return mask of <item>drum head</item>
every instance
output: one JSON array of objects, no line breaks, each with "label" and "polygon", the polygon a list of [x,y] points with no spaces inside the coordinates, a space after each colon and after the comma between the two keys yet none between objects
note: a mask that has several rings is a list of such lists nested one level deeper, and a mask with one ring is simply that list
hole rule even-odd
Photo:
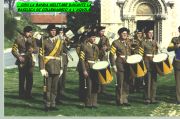
[{"label": "drum head", "polygon": [[96,63],[91,67],[95,70],[99,70],[107,68],[109,64],[107,61],[100,61]]},{"label": "drum head", "polygon": [[154,55],[153,60],[153,62],[158,62],[165,61],[167,59],[168,55],[165,53],[159,53],[161,54]]},{"label": "drum head", "polygon": [[127,58],[127,63],[131,64],[135,64],[141,62],[142,60],[142,56],[138,54],[133,55],[129,56]]}]

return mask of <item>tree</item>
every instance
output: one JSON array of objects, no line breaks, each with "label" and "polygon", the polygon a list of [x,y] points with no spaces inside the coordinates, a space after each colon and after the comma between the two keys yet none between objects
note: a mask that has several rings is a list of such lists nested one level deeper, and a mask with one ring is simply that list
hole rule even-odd
[{"label": "tree", "polygon": [[[85,26],[94,25],[100,24],[100,0],[95,0],[92,5],[91,10],[91,12],[87,12],[75,13],[68,13],[67,15],[68,21],[67,25],[72,31],[76,32],[81,26]],[[90,0],[75,0],[75,2],[87,2]]]},{"label": "tree", "polygon": [[3,0],[5,1],[3,2],[8,4],[9,11],[10,13],[13,12],[13,8],[16,0]]}]

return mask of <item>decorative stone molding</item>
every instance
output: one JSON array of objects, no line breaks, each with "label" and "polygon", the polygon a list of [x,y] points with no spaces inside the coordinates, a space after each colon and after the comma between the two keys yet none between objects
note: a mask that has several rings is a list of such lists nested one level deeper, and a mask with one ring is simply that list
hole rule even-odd
[{"label": "decorative stone molding", "polygon": [[174,0],[171,0],[167,2],[167,5],[172,9],[174,6],[174,2],[175,4]]},{"label": "decorative stone molding", "polygon": [[159,17],[163,19],[167,18],[163,16],[165,15],[166,13],[167,15],[167,7],[165,2],[163,1],[165,0],[127,0],[123,3],[123,7],[122,9],[123,13],[122,15],[122,19],[127,19],[129,17],[136,15],[136,10],[140,4],[146,3],[152,6],[155,12],[154,14],[162,14],[160,15],[164,17]]},{"label": "decorative stone molding", "polygon": [[155,20],[165,20],[167,17],[167,15],[160,14],[156,14],[155,16]]},{"label": "decorative stone molding", "polygon": [[123,7],[125,0],[117,0],[116,4],[121,8],[122,7]]}]

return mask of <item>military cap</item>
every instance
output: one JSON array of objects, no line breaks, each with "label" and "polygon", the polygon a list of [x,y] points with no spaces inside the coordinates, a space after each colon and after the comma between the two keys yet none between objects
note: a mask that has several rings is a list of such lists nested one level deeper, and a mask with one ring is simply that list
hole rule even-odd
[{"label": "military cap", "polygon": [[128,35],[130,31],[128,31],[130,30],[125,27],[122,27],[124,28],[120,28],[118,31],[118,34],[120,34],[125,31],[127,31]]},{"label": "military cap", "polygon": [[152,30],[154,29],[150,28],[147,28],[146,30],[145,28],[145,33],[147,33]]},{"label": "military cap", "polygon": [[87,35],[88,37],[95,36],[96,36],[96,33],[92,31],[88,32]]},{"label": "military cap", "polygon": [[30,26],[25,26],[23,30],[24,32],[28,32],[32,31],[32,27]]},{"label": "military cap", "polygon": [[59,35],[60,31],[61,31],[65,32],[65,28],[62,28],[56,27],[57,32]]},{"label": "military cap", "polygon": [[53,29],[57,29],[56,28],[55,24],[49,24],[47,27],[47,31],[49,31]]},{"label": "military cap", "polygon": [[102,26],[98,26],[97,28],[97,32],[98,32],[106,28],[107,27]]},{"label": "military cap", "polygon": [[136,33],[140,32],[144,32],[143,31],[142,29],[138,29],[137,28]]}]

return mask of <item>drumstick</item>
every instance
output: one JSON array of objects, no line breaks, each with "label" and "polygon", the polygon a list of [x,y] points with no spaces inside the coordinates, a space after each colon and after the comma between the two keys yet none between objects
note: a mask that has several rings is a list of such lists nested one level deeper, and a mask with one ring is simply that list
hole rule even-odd
[{"label": "drumstick", "polygon": [[116,74],[116,72],[114,72],[114,78],[116,79],[115,86],[118,86]]},{"label": "drumstick", "polygon": [[84,78],[85,86],[84,88],[86,89],[87,88],[86,79],[87,78]]}]

